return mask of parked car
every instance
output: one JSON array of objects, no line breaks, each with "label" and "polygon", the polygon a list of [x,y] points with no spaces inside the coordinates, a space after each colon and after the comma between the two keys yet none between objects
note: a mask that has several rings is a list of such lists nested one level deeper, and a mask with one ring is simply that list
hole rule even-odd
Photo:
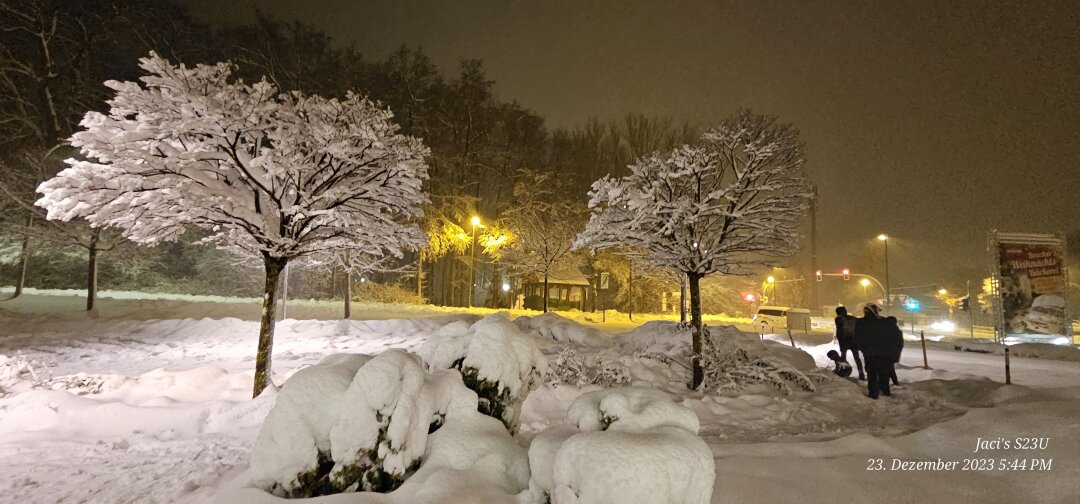
[{"label": "parked car", "polygon": [[789,328],[796,330],[808,331],[811,326],[809,309],[778,306],[761,306],[757,311],[753,318],[755,326],[763,332],[774,333]]}]

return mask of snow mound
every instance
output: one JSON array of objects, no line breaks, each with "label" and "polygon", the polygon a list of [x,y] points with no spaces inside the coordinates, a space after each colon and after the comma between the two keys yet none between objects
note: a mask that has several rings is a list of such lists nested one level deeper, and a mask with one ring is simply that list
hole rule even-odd
[{"label": "snow mound", "polygon": [[610,344],[611,338],[601,331],[561,316],[553,312],[549,312],[536,316],[519,316],[514,322],[524,331],[535,331],[543,338],[565,343],[573,343],[578,345],[594,347],[606,346]]},{"label": "snow mound", "polygon": [[666,320],[652,320],[645,323],[630,331],[619,334],[615,337],[616,345],[626,353],[639,352],[655,353],[667,355],[675,355],[688,353],[691,341],[690,330],[688,325]]},{"label": "snow mound", "polygon": [[[1066,345],[1058,345],[1046,343],[1033,343],[1027,342],[1007,346],[1012,357],[1029,358],[1075,362],[1080,362],[1080,351],[1077,347]],[[954,350],[1001,355],[1004,354],[1005,345],[994,343],[988,343],[968,341],[954,343]]]},{"label": "snow mound", "polygon": [[339,354],[328,357],[318,364],[298,371],[286,381],[278,395],[276,404],[267,416],[259,433],[252,451],[250,469],[253,483],[258,487],[279,495],[292,495],[305,490],[315,482],[304,479],[302,475],[313,474],[325,463],[330,451],[330,431],[341,415],[344,402],[340,400],[348,389],[358,371],[371,358],[364,355]]},{"label": "snow mound", "polygon": [[683,429],[693,434],[697,434],[700,428],[697,416],[691,410],[675,404],[665,392],[656,389],[636,387],[627,387],[589,392],[581,395],[572,403],[568,411],[568,421],[582,431],[618,431],[641,432],[658,427],[669,426]]},{"label": "snow mound", "polygon": [[699,422],[694,412],[675,404],[663,391],[641,388],[619,388],[585,393],[571,404],[568,417],[573,426],[554,426],[541,433],[534,439],[529,451],[531,470],[528,498],[537,503],[548,502],[579,504],[704,504],[710,502],[715,474],[714,460],[708,445],[698,436]]},{"label": "snow mound", "polygon": [[251,459],[251,475],[254,485],[277,495],[297,497],[362,490],[389,491],[397,487],[417,469],[426,449],[429,432],[440,427],[448,418],[476,412],[477,396],[464,387],[457,372],[425,373],[416,357],[399,350],[391,350],[372,358],[361,355],[334,355],[315,366],[300,370],[287,381],[256,440]]},{"label": "snow mound", "polygon": [[444,327],[433,337],[424,343],[419,350],[429,369],[459,369],[466,386],[478,393],[480,411],[501,420],[510,432],[516,432],[519,422],[521,406],[529,392],[537,386],[547,369],[547,362],[534,341],[524,333],[504,314],[496,314],[485,317],[468,327],[463,323],[453,323]]}]

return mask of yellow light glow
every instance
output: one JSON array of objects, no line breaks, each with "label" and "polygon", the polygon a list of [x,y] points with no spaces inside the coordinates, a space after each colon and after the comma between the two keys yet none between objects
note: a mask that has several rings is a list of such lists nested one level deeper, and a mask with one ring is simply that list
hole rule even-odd
[{"label": "yellow light glow", "polygon": [[864,278],[860,280],[860,284],[864,287],[868,287],[870,285],[870,281],[868,279]]},{"label": "yellow light glow", "polygon": [[943,296],[947,294],[947,290],[943,288],[938,290],[938,294]]},{"label": "yellow light glow", "polygon": [[888,238],[888,235],[884,234],[879,234],[877,237],[878,240],[883,241],[887,241],[889,237]]},{"label": "yellow light glow", "polygon": [[773,276],[768,276],[767,279],[767,283],[771,284],[775,283],[775,277]]},{"label": "yellow light glow", "polygon": [[476,227],[480,225],[481,221],[479,217],[474,215],[471,219],[472,226]]}]

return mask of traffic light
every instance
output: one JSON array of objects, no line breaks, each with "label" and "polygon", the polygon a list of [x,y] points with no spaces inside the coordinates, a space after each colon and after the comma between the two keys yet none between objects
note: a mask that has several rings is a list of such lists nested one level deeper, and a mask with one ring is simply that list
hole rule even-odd
[{"label": "traffic light", "polygon": [[845,280],[850,280],[850,269],[845,267],[842,271],[844,281]]},{"label": "traffic light", "polygon": [[969,298],[966,296],[958,300],[958,309],[962,311],[967,311],[970,309]]},{"label": "traffic light", "polygon": [[823,275],[821,270],[817,270],[816,273],[816,281],[821,282],[823,279]]},{"label": "traffic light", "polygon": [[745,301],[749,303],[753,303],[756,297],[753,293],[746,293],[744,296]]}]

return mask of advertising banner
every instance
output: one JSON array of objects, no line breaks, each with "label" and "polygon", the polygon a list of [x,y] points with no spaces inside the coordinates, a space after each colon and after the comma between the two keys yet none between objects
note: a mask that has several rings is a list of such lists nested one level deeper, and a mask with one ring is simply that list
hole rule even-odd
[{"label": "advertising banner", "polygon": [[1027,335],[1036,336],[1068,336],[1071,332],[1067,312],[1067,280],[1064,240],[1052,235],[1019,235],[997,234],[996,245],[997,293],[1003,332],[1005,336]]}]

